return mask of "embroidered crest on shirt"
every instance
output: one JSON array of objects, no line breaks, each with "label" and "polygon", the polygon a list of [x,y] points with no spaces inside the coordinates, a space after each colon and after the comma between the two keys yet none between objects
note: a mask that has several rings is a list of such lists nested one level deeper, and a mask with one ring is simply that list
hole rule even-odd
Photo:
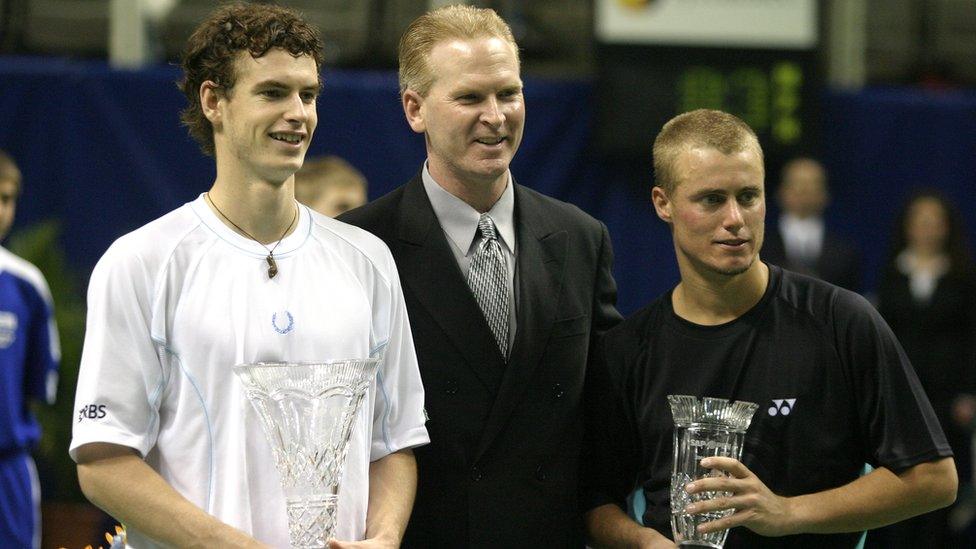
[{"label": "embroidered crest on shirt", "polygon": [[15,341],[18,324],[18,319],[15,313],[7,311],[0,311],[0,348],[7,348]]},{"label": "embroidered crest on shirt", "polygon": [[[278,313],[273,313],[272,322],[273,327],[278,334],[286,334],[290,332],[294,329],[294,319],[292,314],[287,309],[281,317],[279,317]],[[280,324],[286,324],[283,328]]]},{"label": "embroidered crest on shirt", "polygon": [[775,416],[780,415],[787,416],[792,412],[797,398],[791,398],[789,399],[772,399],[772,406],[769,407],[768,412],[769,416]]}]

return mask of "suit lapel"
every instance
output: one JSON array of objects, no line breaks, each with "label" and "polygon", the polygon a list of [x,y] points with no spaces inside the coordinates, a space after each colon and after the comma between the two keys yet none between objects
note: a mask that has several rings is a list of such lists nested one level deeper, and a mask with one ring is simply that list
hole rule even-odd
[{"label": "suit lapel", "polygon": [[516,337],[499,392],[491,411],[476,454],[477,461],[504,426],[540,363],[555,317],[557,302],[563,282],[563,267],[567,249],[567,233],[550,226],[545,221],[545,209],[538,199],[520,186],[516,186],[516,222],[518,290],[517,329]]},{"label": "suit lapel", "polygon": [[456,259],[437,220],[419,175],[407,184],[400,207],[397,237],[400,242],[400,261],[398,265],[402,280],[466,360],[476,376],[493,392],[498,389],[504,367],[492,334],[457,265]]}]

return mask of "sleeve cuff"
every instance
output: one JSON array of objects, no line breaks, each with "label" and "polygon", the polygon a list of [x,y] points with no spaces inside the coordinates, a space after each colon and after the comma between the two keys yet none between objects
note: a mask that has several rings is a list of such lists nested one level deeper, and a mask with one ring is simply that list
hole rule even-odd
[{"label": "sleeve cuff", "polygon": [[376,461],[398,451],[425,445],[430,442],[428,433],[424,426],[418,426],[404,433],[395,440],[391,441],[389,445],[382,439],[373,441],[370,452],[370,462]]},{"label": "sleeve cuff", "polygon": [[77,464],[77,450],[82,446],[92,443],[108,443],[128,447],[137,451],[143,460],[150,450],[150,444],[143,438],[106,427],[107,428],[91,429],[87,430],[87,432],[73,436],[69,449],[69,455]]}]

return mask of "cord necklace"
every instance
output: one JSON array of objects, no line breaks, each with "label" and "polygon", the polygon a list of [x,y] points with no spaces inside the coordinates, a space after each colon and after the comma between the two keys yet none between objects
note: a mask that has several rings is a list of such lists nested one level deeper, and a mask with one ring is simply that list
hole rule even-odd
[{"label": "cord necklace", "polygon": [[263,247],[268,253],[266,260],[268,264],[268,276],[273,279],[278,273],[278,268],[274,256],[274,250],[278,247],[285,236],[295,223],[298,215],[298,208],[296,207],[293,219],[288,225],[273,247],[269,248],[238,225],[235,223],[220,210],[209,195],[209,193],[205,193],[205,198],[220,216],[243,234]]}]

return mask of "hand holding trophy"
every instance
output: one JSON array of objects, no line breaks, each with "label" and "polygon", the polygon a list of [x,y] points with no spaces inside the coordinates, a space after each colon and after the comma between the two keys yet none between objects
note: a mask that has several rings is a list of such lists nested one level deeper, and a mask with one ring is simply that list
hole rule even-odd
[{"label": "hand holding trophy", "polygon": [[745,434],[758,407],[755,403],[707,397],[703,398],[685,395],[668,395],[674,422],[673,464],[671,486],[671,523],[675,542],[681,547],[704,547],[719,549],[723,547],[728,530],[705,533],[698,532],[698,525],[720,519],[735,511],[731,509],[718,512],[691,514],[685,509],[694,502],[731,495],[725,492],[709,491],[691,494],[684,490],[687,484],[704,477],[728,474],[716,469],[706,469],[701,464],[702,459],[709,457],[729,457],[740,460]]}]

